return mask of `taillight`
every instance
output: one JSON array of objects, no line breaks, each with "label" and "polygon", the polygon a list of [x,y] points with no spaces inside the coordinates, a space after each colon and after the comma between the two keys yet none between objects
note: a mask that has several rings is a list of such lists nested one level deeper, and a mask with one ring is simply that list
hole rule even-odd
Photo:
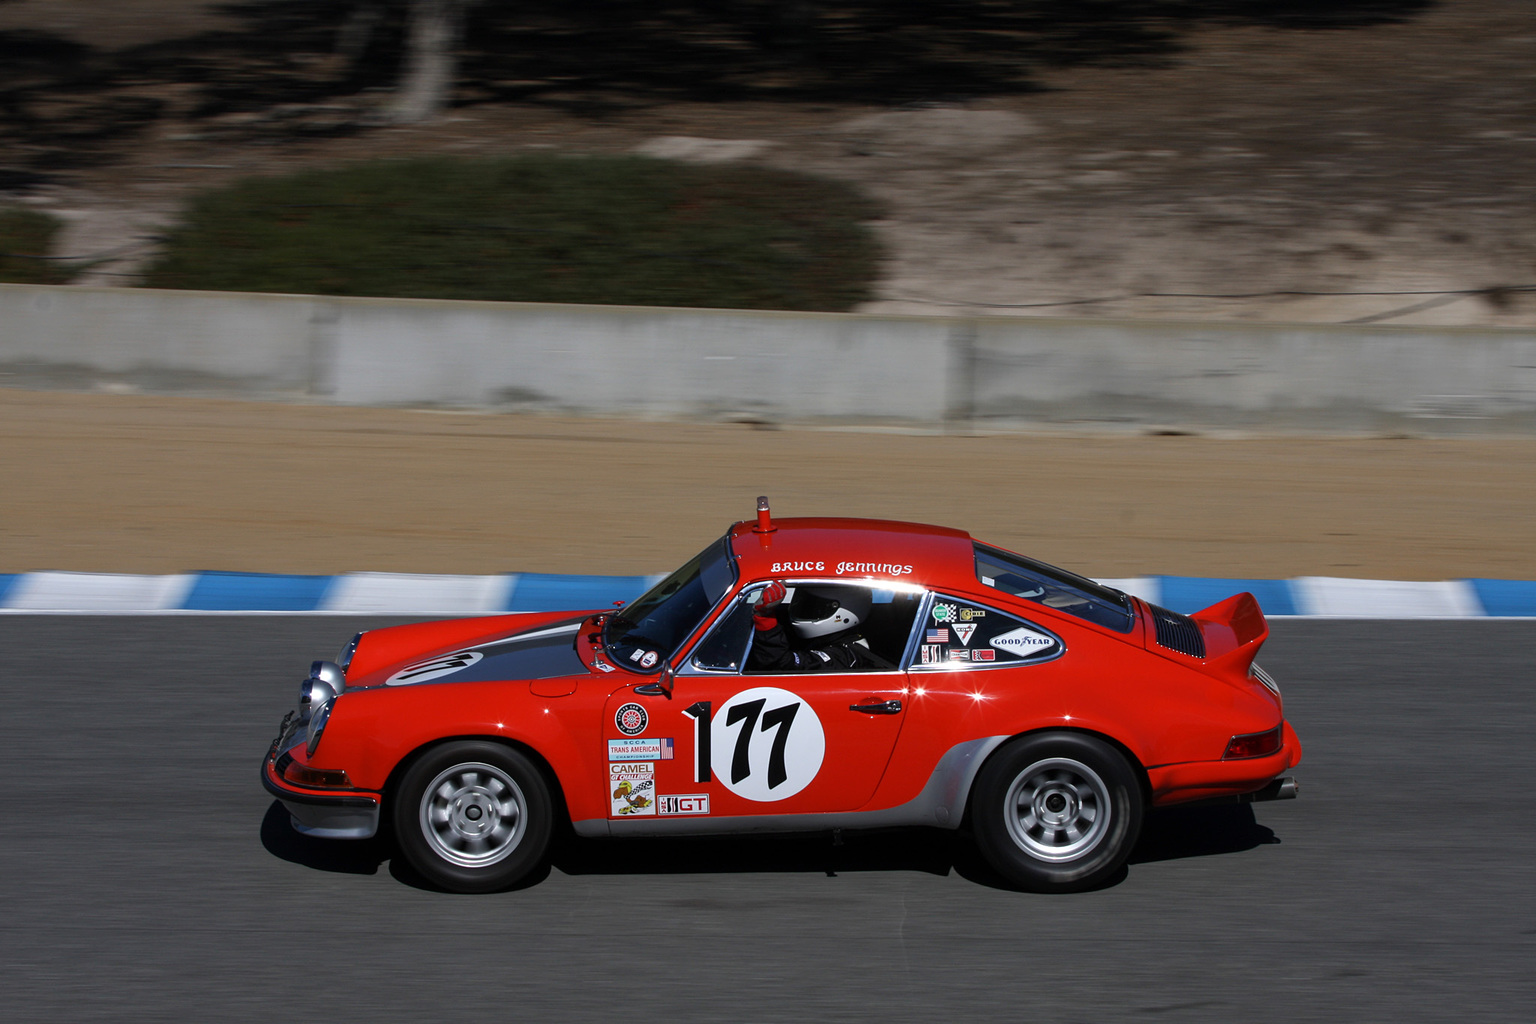
[{"label": "taillight", "polygon": [[344,770],[317,769],[302,765],[295,761],[288,764],[283,770],[283,778],[296,785],[325,788],[350,787],[351,783]]},{"label": "taillight", "polygon": [[1279,751],[1282,743],[1282,726],[1278,726],[1266,732],[1233,736],[1229,742],[1223,755],[1223,759],[1253,758],[1271,755]]}]

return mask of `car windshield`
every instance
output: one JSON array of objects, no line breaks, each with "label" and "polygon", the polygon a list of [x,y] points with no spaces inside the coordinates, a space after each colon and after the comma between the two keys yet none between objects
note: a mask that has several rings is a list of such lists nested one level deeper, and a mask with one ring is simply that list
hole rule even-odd
[{"label": "car windshield", "polygon": [[619,665],[640,672],[655,670],[675,652],[736,581],[736,569],[727,537],[714,543],[643,595],[612,615],[605,626],[605,647],[610,657]]},{"label": "car windshield", "polygon": [[1131,603],[1124,593],[1048,564],[978,543],[975,547],[977,576],[983,584],[1076,616],[1118,632],[1129,632],[1135,624]]}]

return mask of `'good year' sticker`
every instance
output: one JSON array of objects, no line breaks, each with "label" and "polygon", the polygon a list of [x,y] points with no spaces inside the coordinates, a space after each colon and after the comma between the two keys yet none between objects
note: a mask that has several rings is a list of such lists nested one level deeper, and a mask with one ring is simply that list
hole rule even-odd
[{"label": "'good year' sticker", "polygon": [[1021,658],[1031,657],[1054,649],[1056,645],[1055,639],[1049,636],[1024,627],[1020,627],[1006,633],[993,637],[990,641],[991,646]]}]

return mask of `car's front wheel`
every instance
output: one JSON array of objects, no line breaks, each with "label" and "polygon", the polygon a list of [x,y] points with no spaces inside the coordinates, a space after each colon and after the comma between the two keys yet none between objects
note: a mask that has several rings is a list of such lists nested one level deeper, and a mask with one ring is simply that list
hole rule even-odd
[{"label": "car's front wheel", "polygon": [[1108,743],[1087,734],[1058,732],[1029,735],[1007,744],[989,759],[977,777],[971,804],[972,825],[979,850],[1001,875],[1022,888],[1042,892],[1071,892],[1092,888],[1106,881],[1125,864],[1139,834],[1144,812],[1140,782],[1124,755]]},{"label": "car's front wheel", "polygon": [[514,749],[489,741],[457,741],[430,750],[407,769],[397,789],[392,810],[397,845],[409,862],[429,881],[453,891],[471,893],[496,891],[513,885],[540,864],[552,835],[553,805],[548,785],[531,759]]}]

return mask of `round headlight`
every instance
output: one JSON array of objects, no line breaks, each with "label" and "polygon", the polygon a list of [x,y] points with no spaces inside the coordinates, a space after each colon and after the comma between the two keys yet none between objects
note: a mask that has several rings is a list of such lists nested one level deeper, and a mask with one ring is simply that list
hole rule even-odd
[{"label": "round headlight", "polygon": [[299,706],[301,717],[313,716],[317,709],[326,705],[336,696],[336,691],[326,680],[312,676],[301,683],[299,698]]},{"label": "round headlight", "polygon": [[314,661],[311,667],[309,676],[301,684],[299,699],[299,708],[301,716],[307,716],[320,706],[328,702],[345,689],[345,677],[340,667],[333,662],[325,661]]},{"label": "round headlight", "polygon": [[320,679],[327,683],[335,693],[342,693],[345,688],[345,674],[341,666],[333,662],[327,661],[316,661],[311,664],[310,677]]}]

